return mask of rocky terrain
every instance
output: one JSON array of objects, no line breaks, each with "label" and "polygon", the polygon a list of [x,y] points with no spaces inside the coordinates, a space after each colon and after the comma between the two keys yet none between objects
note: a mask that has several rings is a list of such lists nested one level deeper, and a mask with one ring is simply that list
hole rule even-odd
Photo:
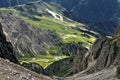
[{"label": "rocky terrain", "polygon": [[[56,80],[120,80],[120,26],[115,30],[115,29],[119,23],[119,18],[120,0],[92,0],[94,1],[86,0],[74,0],[76,1],[70,0],[41,0],[37,2],[31,2],[35,0],[31,0],[4,0],[0,6],[1,7],[8,7],[15,6],[11,8],[0,8],[0,66],[0,80],[52,80],[50,78],[41,74],[52,76]],[[114,36],[108,37],[101,37],[95,32],[99,32],[102,35],[111,35],[115,32]],[[65,59],[60,58],[62,57],[57,57],[59,55],[68,55]],[[94,37],[98,37],[98,38],[90,48],[89,47],[95,39]],[[20,62],[17,60],[16,55],[20,60],[23,66],[20,66]],[[77,21],[82,22],[86,24],[86,25],[76,22]],[[51,64],[48,67],[44,62]],[[47,56],[48,55],[56,55],[55,57]],[[56,58],[60,61],[53,62]],[[44,66],[44,69],[40,64],[41,62]],[[45,60],[42,63],[41,61]],[[87,48],[90,50],[85,49]],[[41,55],[47,55],[46,56]],[[51,62],[50,61],[51,58]]]},{"label": "rocky terrain", "polygon": [[0,80],[53,80],[49,78],[49,77],[38,74],[28,70],[20,66],[18,61],[15,55],[14,49],[11,43],[6,41],[6,38],[3,32],[1,22],[0,25]]},{"label": "rocky terrain", "polygon": [[[74,21],[65,16],[65,15],[70,16],[66,9],[59,5],[55,3],[37,2],[33,2],[26,4],[17,6],[13,8],[1,8],[0,11],[0,20],[2,23],[4,32],[8,41],[10,41],[15,48],[16,48],[16,52],[20,52],[19,53],[15,53],[22,56],[26,56],[29,57],[33,56],[37,54],[45,55],[49,54],[60,55],[60,53],[62,53],[66,55],[71,55],[76,53],[77,51],[76,52],[77,47],[81,46],[89,47],[91,44],[95,39],[95,37],[98,33],[95,32],[91,30],[89,30],[82,24]],[[75,50],[73,51],[69,49],[74,48]],[[85,30],[88,33],[84,33]],[[74,40],[71,38],[75,38]],[[79,44],[79,42],[81,43],[83,44]],[[76,29],[79,28],[79,30]],[[70,47],[67,46],[71,45],[70,46]],[[81,39],[83,38],[84,40]],[[51,50],[54,49],[56,50]]]},{"label": "rocky terrain", "polygon": [[2,26],[0,22],[0,57],[5,58],[3,59],[8,59],[13,62],[19,64],[19,63],[16,57],[15,56],[15,52],[11,43],[7,41],[6,42],[6,38],[3,32]]},{"label": "rocky terrain", "polygon": [[19,55],[18,54],[23,56],[32,55],[30,56],[36,55],[33,53],[36,53],[47,54],[45,50],[45,46],[47,48],[54,43],[56,42],[54,41],[58,39],[55,34],[56,33],[53,33],[49,31],[44,31],[36,27],[34,27],[29,24],[25,22],[20,18],[14,15],[15,14],[11,14],[3,15],[5,14],[0,14],[0,21],[1,21],[3,26],[3,30],[6,36],[6,39],[11,42],[14,47],[14,49],[15,47],[17,51],[15,52],[19,52],[15,54]]},{"label": "rocky terrain", "polygon": [[41,75],[43,74],[38,74],[29,70],[26,69],[18,65],[13,63],[8,60],[3,60],[5,59],[0,58],[0,80],[52,80],[52,79],[46,76]]},{"label": "rocky terrain", "polygon": [[[70,68],[73,72],[71,74],[73,73],[76,75],[70,76],[68,78],[61,76],[63,77],[55,77],[56,79],[67,80],[119,80],[120,78],[120,71],[119,73],[120,65],[119,67],[120,63],[120,51],[119,53],[120,47],[120,28],[119,26],[116,30],[116,31],[113,37],[112,38],[104,37],[98,38],[90,49],[86,52],[78,52],[78,54],[73,58],[73,62],[72,65],[74,65]],[[63,65],[58,69],[59,71],[62,67],[63,69]],[[58,65],[52,64],[52,65],[56,66]],[[56,69],[55,67],[53,71]],[[69,64],[70,65],[71,61]],[[49,67],[48,69],[50,70]],[[76,72],[77,74],[75,74]]]},{"label": "rocky terrain", "polygon": [[[102,37],[97,40],[93,45],[91,49],[85,54],[81,57],[85,57],[80,61],[82,62],[79,62],[79,69],[80,73],[76,75],[78,76],[76,77],[80,76],[79,77],[80,78],[76,78],[76,80],[78,79],[79,80],[85,80],[83,79],[90,80],[88,79],[97,80],[95,79],[100,80],[107,80],[117,78],[119,78],[119,69],[120,61],[119,63],[120,59],[120,54],[119,52],[120,48],[119,44],[120,44],[119,38],[120,40],[120,32],[119,34],[120,30],[119,32],[120,27],[118,27],[115,34],[113,38]],[[80,77],[82,75],[84,74],[84,75],[89,74],[91,74],[83,77]],[[76,60],[82,59],[80,58]]]}]

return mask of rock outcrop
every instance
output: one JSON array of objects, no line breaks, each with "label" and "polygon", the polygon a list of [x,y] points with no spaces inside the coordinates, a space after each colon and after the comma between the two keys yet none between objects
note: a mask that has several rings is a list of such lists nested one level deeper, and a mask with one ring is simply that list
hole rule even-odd
[{"label": "rock outcrop", "polygon": [[39,74],[47,75],[47,74],[42,66],[36,63],[32,62],[27,62],[29,63],[25,62],[21,64],[23,65],[22,66],[26,68]]},{"label": "rock outcrop", "polygon": [[0,59],[0,80],[53,80],[49,77],[45,76],[41,74],[38,74],[29,70],[24,68],[19,65],[15,64],[11,62],[8,61],[10,60],[5,60],[1,58]]},{"label": "rock outcrop", "polygon": [[0,57],[5,58],[3,59],[8,59],[13,62],[18,64],[19,63],[16,57],[15,56],[15,52],[11,43],[6,41],[6,38],[4,34],[2,29],[3,27],[0,22]]}]

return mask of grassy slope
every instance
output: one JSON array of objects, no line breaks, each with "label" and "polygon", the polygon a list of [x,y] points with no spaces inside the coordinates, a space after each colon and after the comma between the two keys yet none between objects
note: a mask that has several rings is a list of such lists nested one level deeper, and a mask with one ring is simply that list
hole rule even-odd
[{"label": "grassy slope", "polygon": [[[23,20],[24,20],[32,25],[39,27],[42,29],[47,30],[52,30],[56,31],[57,35],[58,33],[62,39],[63,43],[74,42],[72,41],[77,42],[82,42],[84,46],[88,47],[91,45],[87,43],[88,41],[92,43],[92,41],[93,43],[95,39],[92,35],[86,34],[90,37],[89,38],[85,36],[80,35],[83,34],[84,34],[84,33],[77,30],[73,29],[73,27],[79,27],[84,30],[88,30],[84,27],[83,26],[85,25],[71,20],[67,18],[64,16],[63,15],[64,9],[65,8],[61,8],[61,7],[54,4],[42,3],[43,4],[38,5],[40,4],[33,5],[35,4],[32,4],[25,6],[23,4],[22,8],[25,9],[23,8],[28,8],[27,10],[28,12],[24,11],[23,12],[19,11],[19,13]],[[46,8],[56,13],[57,14],[61,15],[63,16],[63,20],[64,21],[58,20],[52,17],[48,14],[47,13],[45,10]],[[35,18],[37,18],[38,21],[37,21],[33,19],[29,18],[29,16],[31,16]],[[29,14],[29,12],[30,10],[31,12],[31,9],[33,14]],[[37,15],[39,14],[43,15],[41,16]],[[25,15],[30,15],[26,17],[27,16],[22,16]],[[30,6],[32,8],[29,8]]]}]

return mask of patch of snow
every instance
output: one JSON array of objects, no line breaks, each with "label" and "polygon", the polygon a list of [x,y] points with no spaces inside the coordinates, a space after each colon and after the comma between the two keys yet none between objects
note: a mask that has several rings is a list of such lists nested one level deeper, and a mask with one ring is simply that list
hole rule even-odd
[{"label": "patch of snow", "polygon": [[59,60],[63,58],[60,57],[55,57],[55,60]]},{"label": "patch of snow", "polygon": [[47,12],[52,15],[55,19],[63,21],[63,17],[60,15],[48,9],[46,9]]},{"label": "patch of snow", "polygon": [[8,32],[7,34],[3,29],[3,33],[7,36],[8,36]]},{"label": "patch of snow", "polygon": [[71,37],[78,37],[75,35],[65,34],[60,36],[64,39]]}]

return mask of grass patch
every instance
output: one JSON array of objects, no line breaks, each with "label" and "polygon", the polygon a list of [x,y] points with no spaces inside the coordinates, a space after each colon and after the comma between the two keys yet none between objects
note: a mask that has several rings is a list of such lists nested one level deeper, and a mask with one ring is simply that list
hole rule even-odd
[{"label": "grass patch", "polygon": [[48,56],[44,55],[39,55],[29,58],[23,58],[19,59],[20,63],[22,64],[24,62],[34,62],[39,64],[44,68],[45,68],[51,64],[55,62],[60,60],[61,59],[68,57],[69,56],[56,56],[46,55]]}]

